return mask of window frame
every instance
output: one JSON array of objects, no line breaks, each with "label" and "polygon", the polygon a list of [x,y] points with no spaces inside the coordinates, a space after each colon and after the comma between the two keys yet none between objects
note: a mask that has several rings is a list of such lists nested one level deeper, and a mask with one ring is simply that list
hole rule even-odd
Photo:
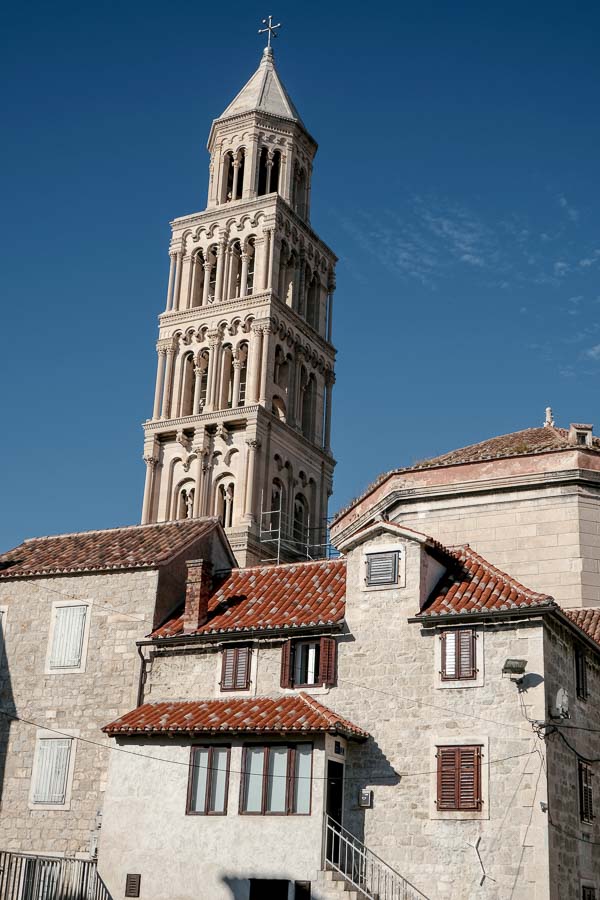
[{"label": "window frame", "polygon": [[[293,689],[322,686],[321,675],[321,642],[319,637],[315,640],[307,639],[303,639],[293,642],[290,663],[290,680]],[[296,682],[295,677],[297,652],[300,647],[315,645],[315,653],[317,664],[315,667],[315,681],[311,682],[305,681],[300,681]],[[308,665],[307,667],[307,675],[308,673]]]},{"label": "window frame", "polygon": [[[336,683],[338,643],[334,635],[322,635],[317,637],[295,638],[287,639],[283,644],[281,650],[281,661],[280,686],[285,690],[295,690],[307,688],[316,689],[333,687]],[[297,646],[315,644],[318,648],[318,665],[315,673],[316,679],[313,683],[295,682],[294,677]]]},{"label": "window frame", "polygon": [[[78,730],[69,730],[69,733],[59,733],[50,729],[39,729],[36,735],[28,801],[28,809],[33,810],[44,810],[69,811],[71,807],[71,796],[77,746]],[[45,741],[70,741],[69,756],[65,774],[64,797],[63,802],[39,801],[34,799],[42,761],[40,745]]]},{"label": "window frame", "polygon": [[[44,674],[54,676],[73,674],[83,674],[86,670],[92,611],[92,601],[88,599],[62,600],[53,601],[51,609]],[[58,620],[58,610],[72,607],[85,607],[86,611],[81,641],[81,651],[79,664],[75,666],[63,666],[59,667],[51,665],[54,641]]]},{"label": "window frame", "polygon": [[[246,644],[241,646],[236,645],[226,646],[222,649],[221,656],[221,671],[219,685],[220,692],[228,693],[240,691],[248,691],[251,686],[252,647]],[[231,687],[224,686],[225,676],[226,660],[228,651],[235,653],[232,683]],[[245,685],[241,686],[236,683],[238,672],[240,651],[245,651],[247,656],[246,669],[246,678]]]},{"label": "window frame", "polygon": [[597,896],[596,887],[590,884],[582,884],[581,887],[581,896],[582,900],[597,900]]},{"label": "window frame", "polygon": [[[229,784],[231,756],[231,744],[204,744],[192,744],[190,751],[190,757],[188,767],[188,781],[186,801],[186,816],[227,816],[228,809]],[[223,812],[208,809],[213,777],[213,767],[212,763],[213,753],[217,749],[227,749],[227,759],[225,781],[224,808]],[[200,750],[208,750],[208,771],[207,775],[203,810],[195,810],[191,808],[195,753]]]},{"label": "window frame", "polygon": [[578,763],[578,785],[580,821],[585,824],[592,826],[595,820],[594,809],[594,801],[593,780],[594,774],[593,767],[579,758]]},{"label": "window frame", "polygon": [[582,644],[577,642],[574,649],[575,667],[576,697],[580,700],[586,701],[589,695],[587,672],[587,654],[586,649]]},{"label": "window frame", "polygon": [[[483,795],[483,787],[482,766],[483,744],[442,744],[436,745],[436,758],[437,762],[436,781],[437,786],[436,793],[436,811],[443,812],[476,813],[482,811],[484,802]],[[465,751],[475,752],[474,776],[474,800],[472,804],[462,805],[460,799],[460,777],[462,769],[462,761],[459,755]],[[442,803],[442,758],[439,751],[454,751],[455,761],[454,775],[455,779],[454,790],[455,803],[451,806]]]},{"label": "window frame", "polygon": [[[458,628],[454,629],[446,629],[440,633],[440,677],[443,682],[467,681],[471,682],[476,680],[478,675],[477,656],[477,631],[473,628]],[[461,659],[460,635],[465,634],[470,635],[470,674],[462,674]],[[451,675],[447,674],[446,667],[446,642],[449,635],[454,636],[456,640],[455,653],[455,673]]]},{"label": "window frame", "polygon": [[[294,743],[280,742],[272,742],[261,744],[244,744],[242,748],[242,759],[239,802],[239,815],[248,816],[273,816],[277,817],[298,816],[311,816],[314,773],[314,743],[310,741],[298,741]],[[270,749],[285,747],[287,751],[286,786],[285,794],[286,802],[286,810],[281,812],[268,812],[267,807],[267,798],[269,759]],[[310,747],[310,757],[311,761],[309,785],[309,805],[308,812],[293,812],[293,792],[296,749],[299,745],[306,745]],[[248,773],[246,767],[248,750],[260,748],[263,750],[263,760],[261,798],[261,811],[246,811]]]},{"label": "window frame", "polygon": [[[365,564],[366,568],[365,581],[365,585],[369,588],[377,588],[392,587],[398,585],[400,580],[400,561],[401,551],[398,549],[391,549],[387,550],[376,550],[365,552]],[[371,560],[376,557],[384,557],[382,556],[393,557],[394,561],[394,572],[393,579],[389,581],[384,581],[372,582],[370,579]]]}]

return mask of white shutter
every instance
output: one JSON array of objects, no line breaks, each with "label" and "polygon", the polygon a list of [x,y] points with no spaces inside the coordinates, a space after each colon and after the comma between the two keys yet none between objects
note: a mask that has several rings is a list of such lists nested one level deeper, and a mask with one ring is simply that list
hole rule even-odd
[{"label": "white shutter", "polygon": [[377,553],[367,555],[367,585],[396,584],[398,579],[398,551]]},{"label": "white shutter", "polygon": [[71,668],[78,667],[81,663],[83,640],[87,610],[87,605],[71,606],[57,607],[55,613],[55,619],[53,639],[50,663],[50,668]]},{"label": "white shutter", "polygon": [[65,803],[68,769],[72,740],[68,739],[43,739],[39,741],[38,746],[36,778],[33,800],[38,803],[61,804]]},{"label": "white shutter", "polygon": [[444,645],[444,659],[443,676],[446,678],[453,678],[457,677],[457,664],[456,641],[457,635],[455,631],[448,631],[443,635]]}]

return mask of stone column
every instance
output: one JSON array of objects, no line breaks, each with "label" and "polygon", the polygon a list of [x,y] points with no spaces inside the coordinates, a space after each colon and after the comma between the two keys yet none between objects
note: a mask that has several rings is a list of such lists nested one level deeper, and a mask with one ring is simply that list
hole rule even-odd
[{"label": "stone column", "polygon": [[166,350],[166,368],[163,389],[162,399],[161,418],[166,419],[170,417],[170,399],[172,386],[173,366],[175,351],[175,347],[168,347]]},{"label": "stone column", "polygon": [[170,259],[170,265],[167,291],[166,310],[167,312],[172,309],[174,280],[176,264],[176,254],[173,252],[169,253]]},{"label": "stone column", "polygon": [[158,356],[157,373],[154,399],[153,414],[152,418],[155,420],[160,417],[161,401],[165,371],[166,348],[157,346]]},{"label": "stone column", "polygon": [[332,405],[332,389],[335,382],[335,377],[333,372],[326,372],[325,381],[326,394],[325,401],[325,422],[323,448],[329,453],[331,452],[331,427]]},{"label": "stone column", "polygon": [[182,251],[177,251],[175,283],[173,301],[173,309],[179,309],[182,271],[183,253]]},{"label": "stone column", "polygon": [[232,395],[232,408],[237,408],[239,404],[240,380],[242,363],[239,358],[239,354],[237,350],[233,351],[233,367],[234,373]]},{"label": "stone column", "polygon": [[241,261],[242,265],[241,269],[240,286],[240,297],[245,297],[247,294],[248,268],[249,268],[249,257],[248,253],[243,252],[241,255]]},{"label": "stone column", "polygon": [[271,342],[269,336],[272,332],[271,325],[266,325],[262,327],[262,346],[261,369],[260,392],[259,403],[265,407],[267,400],[269,374],[269,365]]},{"label": "stone column", "polygon": [[271,193],[271,182],[273,162],[273,151],[269,150],[267,154],[267,159],[266,166],[267,170],[266,183],[266,194]]},{"label": "stone column", "polygon": [[248,384],[247,388],[248,402],[252,403],[256,403],[258,398],[258,389],[263,341],[261,326],[253,324],[252,329],[252,337],[249,343],[248,376]]},{"label": "stone column", "polygon": [[256,293],[263,289],[264,269],[265,264],[264,253],[264,246],[265,242],[264,235],[255,239],[254,260],[255,265],[254,270],[254,288],[253,292]]},{"label": "stone column", "polygon": [[245,163],[244,174],[244,182],[243,199],[250,199],[256,196],[256,185],[258,154],[258,135],[251,135],[249,142],[249,149]]},{"label": "stone column", "polygon": [[329,285],[328,291],[327,314],[327,339],[331,344],[332,336],[333,312],[333,304],[335,285]]},{"label": "stone column", "polygon": [[225,240],[221,239],[218,244],[217,259],[217,267],[215,291],[215,302],[219,302],[222,298],[224,272],[225,264],[226,244]]},{"label": "stone column", "polygon": [[146,464],[146,471],[144,492],[142,516],[142,524],[147,524],[150,520],[151,509],[154,486],[155,469],[158,461],[153,455],[144,456],[144,461]]},{"label": "stone column", "polygon": [[206,262],[203,264],[204,274],[203,291],[201,305],[206,306],[208,302],[209,287],[211,270],[212,267],[210,262]]},{"label": "stone column", "polygon": [[273,281],[274,269],[275,234],[275,228],[268,229],[269,241],[268,266],[267,277],[265,286],[267,290],[271,290]]},{"label": "stone column", "polygon": [[199,266],[198,255],[193,255],[190,260],[190,273],[188,293],[187,308],[192,308],[194,296],[196,289],[197,274],[199,270]]},{"label": "stone column", "polygon": [[260,441],[255,438],[247,438],[246,443],[248,448],[247,455],[247,468],[246,487],[244,511],[246,517],[251,520],[254,520],[254,479],[256,463],[256,455],[260,445]]},{"label": "stone column", "polygon": [[199,365],[195,365],[194,370],[195,380],[194,385],[193,408],[193,414],[198,414],[201,412],[200,405],[200,397],[202,377],[204,371]]},{"label": "stone column", "polygon": [[[204,468],[207,452],[205,448],[200,445],[195,448],[196,455],[195,466],[195,487],[193,513],[194,519],[204,514],[203,500],[204,494]],[[197,429],[194,440],[197,440],[198,431]],[[202,436],[204,430],[202,428]]]},{"label": "stone column", "polygon": [[272,259],[272,255],[271,246],[273,229],[269,228],[264,230],[265,239],[263,255],[264,256],[263,263],[262,283],[261,281],[262,290],[266,290],[270,286],[271,278],[271,274],[270,267]]},{"label": "stone column", "polygon": [[233,172],[232,195],[231,200],[233,201],[237,199],[237,188],[239,172],[240,165],[240,161],[236,158],[233,162]]}]

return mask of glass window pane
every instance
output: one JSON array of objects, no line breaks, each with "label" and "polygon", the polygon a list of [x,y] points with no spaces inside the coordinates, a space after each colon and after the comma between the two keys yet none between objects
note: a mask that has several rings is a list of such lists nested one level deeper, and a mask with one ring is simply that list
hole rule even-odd
[{"label": "glass window pane", "polygon": [[446,677],[451,678],[456,676],[456,631],[445,633],[445,673]]},{"label": "glass window pane", "polygon": [[306,680],[305,684],[314,684],[317,682],[319,673],[319,644],[308,644],[308,652]]},{"label": "glass window pane", "polygon": [[287,747],[270,747],[268,771],[267,792],[267,801],[266,806],[267,812],[274,813],[286,813],[287,763],[288,751]]},{"label": "glass window pane", "polygon": [[244,789],[245,800],[244,811],[249,812],[262,812],[262,781],[264,762],[264,747],[246,747],[245,764],[245,791]]},{"label": "glass window pane", "polygon": [[192,764],[190,800],[190,810],[197,812],[205,812],[205,807],[206,787],[208,771],[208,749],[203,748],[194,750],[192,760]]},{"label": "glass window pane", "polygon": [[227,777],[227,770],[228,752],[226,748],[214,748],[211,761],[211,784],[209,802],[209,811],[222,813],[225,812],[225,800]]},{"label": "glass window pane", "polygon": [[296,746],[295,757],[294,786],[293,784],[293,812],[300,814],[308,814],[310,811],[311,787],[312,751],[312,744],[300,744]]}]

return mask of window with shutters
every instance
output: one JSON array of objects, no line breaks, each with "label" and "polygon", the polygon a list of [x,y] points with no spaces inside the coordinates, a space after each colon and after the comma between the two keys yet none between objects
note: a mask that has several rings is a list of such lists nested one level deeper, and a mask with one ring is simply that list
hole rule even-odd
[{"label": "window with shutters", "polygon": [[286,641],[282,649],[281,674],[281,686],[285,688],[296,688],[320,685],[331,686],[335,685],[335,667],[336,645],[335,637],[324,637],[317,640],[307,641]]},{"label": "window with shutters", "polygon": [[444,632],[440,635],[441,647],[441,676],[443,681],[454,680],[472,680],[476,678],[477,671],[476,662],[476,635],[473,629],[458,629]]},{"label": "window with shutters", "polygon": [[85,668],[87,641],[89,626],[89,603],[73,603],[69,604],[58,602],[53,605],[46,669],[47,674],[83,672]]},{"label": "window with shutters", "polygon": [[296,744],[246,745],[243,750],[242,777],[240,803],[240,813],[258,815],[311,815],[312,757],[313,746],[309,743]]},{"label": "window with shutters", "polygon": [[209,746],[195,746],[191,749],[187,804],[187,815],[227,815],[230,750],[229,745],[222,746],[211,745]]},{"label": "window with shutters", "polygon": [[73,739],[66,737],[56,737],[51,731],[47,735],[39,736],[37,741],[32,776],[32,787],[30,797],[31,805],[34,809],[39,806],[65,808],[69,799],[70,778],[72,770]]},{"label": "window with shutters", "polygon": [[250,647],[245,646],[241,647],[228,647],[223,650],[222,655],[222,662],[220,686],[221,691],[247,690],[250,686],[250,675],[251,653]]},{"label": "window with shutters", "polygon": [[395,550],[391,551],[367,553],[366,558],[366,586],[371,587],[398,585],[399,573],[400,551]]},{"label": "window with shutters", "polygon": [[579,771],[579,794],[580,816],[581,822],[590,823],[594,822],[593,786],[592,782],[593,778],[593,771],[590,765],[580,760],[578,763]]},{"label": "window with shutters", "polygon": [[481,764],[482,748],[480,744],[470,746],[437,746],[437,810],[480,810],[482,806],[481,785]]},{"label": "window with shutters", "polygon": [[586,651],[584,647],[579,644],[575,646],[575,662],[576,684],[576,689],[577,697],[584,700],[588,698],[587,667]]}]

